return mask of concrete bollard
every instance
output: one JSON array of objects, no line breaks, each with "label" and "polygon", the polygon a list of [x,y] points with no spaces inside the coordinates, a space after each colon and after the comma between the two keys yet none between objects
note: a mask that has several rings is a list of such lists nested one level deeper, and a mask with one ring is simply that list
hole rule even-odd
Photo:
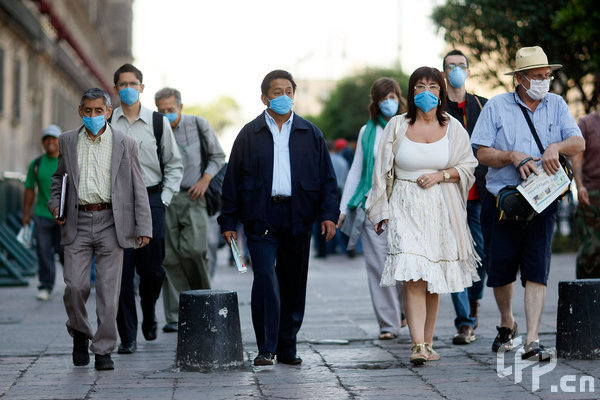
[{"label": "concrete bollard", "polygon": [[558,357],[570,359],[600,359],[600,279],[585,279],[581,280],[565,281],[559,282],[559,295],[557,317],[557,324],[556,345]]},{"label": "concrete bollard", "polygon": [[193,290],[180,293],[178,339],[176,357],[176,365],[183,370],[206,372],[239,368],[244,365],[237,292],[223,290]]}]

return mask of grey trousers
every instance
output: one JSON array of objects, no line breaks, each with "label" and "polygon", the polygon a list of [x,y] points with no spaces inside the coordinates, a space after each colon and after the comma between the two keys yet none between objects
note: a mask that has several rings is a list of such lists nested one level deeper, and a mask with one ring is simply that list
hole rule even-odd
[{"label": "grey trousers", "polygon": [[376,318],[381,332],[389,332],[398,335],[401,327],[402,297],[403,285],[398,282],[395,286],[387,287],[381,287],[380,282],[387,254],[387,230],[380,235],[377,235],[371,222],[366,218],[362,228],[361,238],[367,273],[369,289]]},{"label": "grey trousers", "polygon": [[193,202],[185,192],[179,192],[174,197],[166,212],[165,257],[163,263],[166,272],[166,276],[163,286],[163,302],[165,316],[167,323],[178,323],[179,299],[180,293],[187,290],[210,289],[210,278],[209,271],[207,234],[208,236],[208,217],[206,209],[206,202],[204,198]]},{"label": "grey trousers", "polygon": [[[77,234],[73,242],[65,246],[64,279],[66,286],[63,298],[68,317],[67,328],[69,333],[72,337],[75,331],[82,332],[87,338],[93,340],[90,348],[93,353],[102,355],[110,353],[116,347],[117,339],[117,331],[116,318],[117,314],[123,262],[123,250],[119,245],[117,240],[112,209],[90,212],[78,211],[78,221]],[[95,335],[89,323],[85,305],[90,294],[90,279],[92,259],[96,253],[95,265],[96,283],[96,301],[97,329]]]}]

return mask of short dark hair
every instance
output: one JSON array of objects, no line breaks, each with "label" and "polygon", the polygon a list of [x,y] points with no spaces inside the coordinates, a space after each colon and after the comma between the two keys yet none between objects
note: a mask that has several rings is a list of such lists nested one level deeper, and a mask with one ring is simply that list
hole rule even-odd
[{"label": "short dark hair", "polygon": [[400,88],[397,82],[391,78],[383,77],[376,80],[372,85],[370,91],[370,96],[371,100],[368,107],[370,118],[375,122],[377,122],[378,116],[381,112],[379,106],[379,102],[391,92],[395,93],[399,100],[399,105],[397,115],[406,112],[406,100],[402,97]]},{"label": "short dark hair", "polygon": [[181,106],[181,93],[176,89],[168,87],[167,87],[160,89],[155,95],[155,105],[158,101],[159,100],[164,99],[173,96],[175,99],[177,106]]},{"label": "short dark hair", "polygon": [[413,72],[409,79],[409,83],[407,97],[408,109],[406,117],[409,121],[410,124],[414,124],[417,112],[415,103],[414,101],[415,91],[414,87],[419,80],[424,79],[433,81],[440,86],[440,91],[438,99],[438,104],[436,114],[437,119],[440,125],[445,125],[448,119],[445,114],[447,93],[446,92],[446,87],[443,74],[438,70],[436,68],[423,66]]},{"label": "short dark hair", "polygon": [[113,81],[114,79],[114,83],[116,86],[118,82],[121,74],[124,73],[130,72],[135,74],[136,78],[140,81],[140,84],[143,83],[143,75],[141,71],[131,64],[127,63],[120,67],[115,71]]},{"label": "short dark hair", "polygon": [[276,79],[285,79],[290,81],[292,85],[293,90],[294,94],[296,90],[296,84],[291,74],[284,70],[273,70],[266,75],[263,80],[261,84],[261,93],[266,96],[270,87],[272,81]]},{"label": "short dark hair", "polygon": [[104,104],[107,108],[111,106],[111,101],[110,97],[107,92],[101,89],[97,88],[93,88],[86,90],[83,94],[81,99],[80,106],[83,107],[85,103],[85,100],[94,100],[99,98],[103,98]]},{"label": "short dark hair", "polygon": [[469,67],[469,63],[468,59],[465,54],[461,51],[457,49],[453,49],[446,54],[443,59],[442,71],[445,70],[446,66],[446,58],[450,56],[459,55],[457,56],[462,56],[465,58],[467,67]]}]

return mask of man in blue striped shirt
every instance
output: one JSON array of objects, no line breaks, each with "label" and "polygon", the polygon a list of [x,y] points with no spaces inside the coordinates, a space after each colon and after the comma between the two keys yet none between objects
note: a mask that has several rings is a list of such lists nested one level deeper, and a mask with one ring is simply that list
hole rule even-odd
[{"label": "man in blue striped shirt", "polygon": [[[490,166],[486,176],[488,194],[482,203],[482,228],[484,237],[485,265],[488,275],[488,286],[494,288],[494,293],[501,316],[501,322],[491,350],[511,350],[518,330],[512,311],[512,300],[517,272],[520,271],[521,282],[525,288],[525,305],[527,329],[525,351],[521,358],[548,361],[551,355],[540,345],[538,335],[546,293],[546,285],[550,267],[551,245],[558,207],[557,200],[527,223],[519,223],[499,221],[494,197],[507,185],[517,185],[532,173],[538,174],[542,168],[548,174],[556,174],[560,169],[559,155],[572,156],[584,150],[585,142],[577,125],[562,97],[548,92],[553,78],[552,71],[562,66],[558,64],[549,64],[546,55],[539,46],[521,48],[516,54],[515,69],[506,75],[513,75],[517,85],[514,92],[495,96],[486,103],[476,124],[471,140],[481,164]],[[529,116],[544,149],[541,153],[524,113]]]}]

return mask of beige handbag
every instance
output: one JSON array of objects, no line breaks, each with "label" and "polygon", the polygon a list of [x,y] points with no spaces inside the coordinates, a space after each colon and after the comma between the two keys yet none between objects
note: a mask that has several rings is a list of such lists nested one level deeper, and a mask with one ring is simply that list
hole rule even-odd
[{"label": "beige handbag", "polygon": [[[393,188],[395,178],[394,167],[394,163],[392,163],[392,168],[385,174],[386,186],[386,193],[388,201],[390,199]],[[399,127],[399,123],[396,123],[396,127],[394,133],[392,145],[392,151],[397,138],[397,134]]]}]

